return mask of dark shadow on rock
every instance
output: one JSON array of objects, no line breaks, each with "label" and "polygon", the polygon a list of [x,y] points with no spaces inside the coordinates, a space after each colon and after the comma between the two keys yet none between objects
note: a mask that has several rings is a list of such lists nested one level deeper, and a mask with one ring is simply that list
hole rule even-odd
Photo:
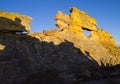
[{"label": "dark shadow on rock", "polygon": [[24,27],[21,23],[21,19],[16,17],[14,21],[5,17],[0,17],[0,32],[5,33],[12,33],[21,32],[21,33],[25,31],[26,31],[25,25]]},{"label": "dark shadow on rock", "polygon": [[81,52],[81,50],[75,47],[73,43],[66,41],[57,45],[56,46],[53,42],[49,42],[41,41],[35,38],[28,35],[23,35],[7,34],[2,34],[4,33],[0,34],[0,47],[4,45],[3,49],[0,48],[0,84],[49,84],[75,84],[82,82],[88,81],[96,79],[102,79],[104,75],[101,74],[103,73],[100,67],[95,60],[92,59],[92,60],[88,58],[89,54],[88,52],[87,55],[87,56]]}]

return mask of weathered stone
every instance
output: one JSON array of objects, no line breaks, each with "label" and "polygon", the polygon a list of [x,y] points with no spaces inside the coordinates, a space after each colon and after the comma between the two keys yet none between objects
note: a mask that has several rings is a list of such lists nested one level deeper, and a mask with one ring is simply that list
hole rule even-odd
[{"label": "weathered stone", "polygon": [[72,19],[70,27],[70,29],[74,31],[75,32],[79,32],[77,31],[82,32],[84,31],[84,29],[92,31],[94,30],[95,32],[96,28],[96,24],[97,26],[96,22],[97,21],[93,18],[87,15],[88,14],[84,12],[77,9],[77,8],[74,7],[70,9],[71,14],[70,15],[71,19]]},{"label": "weathered stone", "polygon": [[74,32],[76,33],[79,32],[83,32],[84,30],[84,29],[92,31],[95,31],[96,29],[97,23],[95,19],[87,15],[88,14],[84,12],[77,9],[78,8],[72,7],[70,10],[71,14],[70,12],[70,15],[65,14],[60,11],[55,15],[55,17],[56,23],[55,23],[58,27],[59,29],[60,27],[60,30],[68,28]]},{"label": "weathered stone", "polygon": [[10,12],[0,11],[0,31],[5,32],[21,32],[25,31],[26,32],[30,32],[30,22],[32,19],[32,18],[18,13],[14,13]]},{"label": "weathered stone", "polygon": [[[79,20],[77,17],[81,17],[82,15],[86,18],[87,14],[75,8],[71,8],[71,14],[76,13],[72,15],[65,15],[61,12],[58,12],[57,17],[56,15],[56,20],[59,20],[63,22],[61,25],[60,30],[46,30],[42,33],[37,32],[26,34],[22,34],[18,35],[14,34],[8,34],[0,33],[0,84],[24,84],[28,83],[41,84],[47,83],[45,82],[52,77],[51,82],[51,83],[58,83],[58,81],[62,81],[66,84],[83,84],[89,82],[87,81],[96,80],[101,80],[115,77],[112,73],[120,70],[119,66],[120,64],[120,49],[117,45],[113,37],[108,33],[103,30],[99,29],[98,28],[94,29],[90,26],[88,26],[92,28],[87,28],[88,23],[89,24],[97,26],[96,25],[96,21],[91,19],[90,18],[90,22],[88,19],[84,19]],[[85,29],[91,31],[90,32],[90,37],[87,38],[84,33],[83,33]],[[80,21],[85,21],[87,20],[89,21],[85,24],[85,22],[80,23],[82,22]],[[55,77],[61,80],[56,80],[56,82],[54,80]],[[49,71],[50,71],[57,72],[55,73],[50,73]],[[58,28],[59,23],[59,21],[57,24]],[[66,27],[64,24],[67,24]],[[56,76],[56,73],[59,75]],[[118,66],[117,68],[115,67]],[[49,75],[54,75],[52,76]],[[44,76],[43,78],[41,77]]]},{"label": "weathered stone", "polygon": [[62,13],[64,12],[59,11],[58,12],[55,16],[55,21],[56,19],[55,25],[61,30],[62,30],[67,27],[68,27],[71,21],[70,16],[66,14]]},{"label": "weathered stone", "polygon": [[[76,27],[76,30],[79,30],[80,28],[82,28],[81,30],[83,29],[88,29],[88,30],[96,30],[97,23],[95,19],[87,15],[88,14],[82,11],[81,11],[78,9],[74,7],[73,7],[70,9],[70,12],[71,12],[70,17],[71,17],[72,21],[71,23],[72,25],[71,26],[73,26],[74,29],[74,25]],[[72,28],[72,27],[71,27]]]},{"label": "weathered stone", "polygon": [[54,34],[58,32],[58,30],[57,29],[53,29],[51,30],[44,30],[43,33],[48,36],[49,36],[52,35],[50,36],[54,35],[56,35]]},{"label": "weathered stone", "polygon": [[110,34],[111,33],[105,32],[103,29],[99,29],[99,28],[95,31],[91,31],[90,38],[89,39],[96,41],[97,41],[97,42],[102,44],[103,43],[109,43],[115,45],[113,46],[117,46],[117,44],[115,40]]}]

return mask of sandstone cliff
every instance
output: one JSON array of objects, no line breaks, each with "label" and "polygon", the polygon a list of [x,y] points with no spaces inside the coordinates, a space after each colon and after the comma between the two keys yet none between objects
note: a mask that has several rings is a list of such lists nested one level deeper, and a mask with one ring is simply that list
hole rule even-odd
[{"label": "sandstone cliff", "polygon": [[[56,21],[55,23],[59,30],[55,29],[49,30],[44,30],[43,33],[37,32],[26,34],[4,33],[2,30],[0,33],[0,84],[64,84],[81,84],[86,83],[88,84],[90,80],[95,80],[98,82],[97,83],[101,84],[99,80],[100,79],[104,81],[108,80],[108,79],[114,82],[116,82],[113,78],[119,75],[120,53],[120,49],[117,45],[113,37],[107,32],[97,27],[97,23],[95,19],[89,16],[85,12],[81,11],[74,7],[70,9],[70,15],[64,14],[64,13],[60,11],[55,15],[55,19]],[[88,38],[84,33],[85,30],[90,31],[90,35]],[[104,82],[104,84],[109,84],[109,82]],[[27,22],[26,25],[30,25]]]}]

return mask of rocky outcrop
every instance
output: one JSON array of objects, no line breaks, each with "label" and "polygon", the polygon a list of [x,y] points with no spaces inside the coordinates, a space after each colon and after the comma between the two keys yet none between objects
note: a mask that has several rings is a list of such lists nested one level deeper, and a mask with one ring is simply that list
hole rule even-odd
[{"label": "rocky outcrop", "polygon": [[0,11],[0,31],[5,32],[25,32],[23,31],[28,32],[30,32],[30,22],[32,19],[33,18],[23,15],[22,15],[18,13],[14,13],[2,11]]},{"label": "rocky outcrop", "polygon": [[103,29],[99,29],[99,27],[96,31],[92,31],[90,35],[90,38],[89,39],[96,41],[101,44],[106,43],[111,44],[115,46],[117,46],[117,44],[114,39],[110,34],[109,32],[105,32]]},{"label": "rocky outcrop", "polygon": [[68,29],[74,33],[75,33],[81,36],[81,37],[85,37],[83,33],[85,31],[83,30],[93,31],[97,30],[97,23],[95,19],[87,15],[88,14],[84,12],[77,9],[78,8],[72,7],[70,10],[70,14],[69,15],[65,14],[60,11],[58,11],[58,12],[55,16],[55,17],[56,22],[55,23],[57,27],[61,30],[66,29]]},{"label": "rocky outcrop", "polygon": [[97,28],[97,24],[96,20],[92,17],[88,16],[86,12],[85,14],[85,12],[78,9],[74,7],[73,6],[70,10],[70,15],[65,14],[60,11],[58,11],[58,12],[55,16],[56,23],[55,21],[55,23],[57,27],[61,30],[68,31],[67,33],[74,33],[74,35],[76,35],[80,36],[84,38],[88,38],[87,37],[84,33],[85,30],[90,31],[90,34],[89,39],[92,40],[96,41],[98,43],[103,44],[101,43],[105,43],[107,42],[112,44],[116,46],[117,46],[117,45],[114,39],[109,33],[104,31],[103,29]]},{"label": "rocky outcrop", "polygon": [[70,9],[71,15],[70,13],[71,20],[72,18],[71,28],[76,28],[81,29],[79,28],[83,29],[92,30],[96,30],[96,28],[97,24],[95,19],[87,15],[88,14],[83,11],[80,11],[80,10],[74,7]]},{"label": "rocky outcrop", "polygon": [[[117,45],[113,37],[108,33],[101,29],[97,28],[97,24],[96,20],[89,16],[85,12],[81,11],[74,7],[70,9],[70,15],[65,14],[59,11],[56,15],[55,18],[56,22],[56,26],[58,26],[59,30],[55,29],[49,30],[44,30],[43,33],[37,32],[26,34],[0,33],[0,84],[51,84],[62,84],[60,83],[67,84],[80,84],[89,83],[93,84],[97,81],[98,84],[101,82],[97,80],[102,80],[106,81],[111,80],[115,83],[117,79],[115,78],[120,78],[119,75],[120,65],[120,59],[119,53],[120,55],[120,49]],[[88,38],[84,33],[85,29],[86,30],[90,31],[90,35]],[[105,83],[102,84],[106,84],[106,82]],[[92,83],[90,82],[93,81]]]},{"label": "rocky outcrop", "polygon": [[68,26],[70,25],[71,21],[71,19],[69,15],[65,14],[61,11],[57,11],[59,12],[55,15],[55,21],[56,19],[55,25],[58,26],[59,29],[62,30]]}]

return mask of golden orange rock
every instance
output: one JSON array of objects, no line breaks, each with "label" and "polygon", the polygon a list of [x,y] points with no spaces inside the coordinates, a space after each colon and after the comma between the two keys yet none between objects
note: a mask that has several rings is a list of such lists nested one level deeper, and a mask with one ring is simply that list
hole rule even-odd
[{"label": "golden orange rock", "polygon": [[50,30],[45,30],[44,29],[43,34],[47,35],[51,35],[50,36],[55,34],[58,30],[57,29],[54,29]]},{"label": "golden orange rock", "polygon": [[88,14],[84,12],[79,10],[80,9],[78,9],[74,7],[73,6],[70,10],[71,14],[70,12],[70,15],[65,14],[60,11],[55,15],[55,17],[56,23],[55,23],[58,27],[59,29],[60,27],[60,30],[67,28],[71,29],[73,32],[79,32],[77,31],[82,32],[83,32],[85,28],[86,29],[91,31],[95,31],[96,29],[97,23],[95,19],[87,15]]},{"label": "golden orange rock", "polygon": [[70,16],[66,14],[65,15],[62,11],[58,11],[56,15],[55,16],[55,21],[56,19],[55,25],[61,30],[65,28],[70,24],[71,20]]}]

